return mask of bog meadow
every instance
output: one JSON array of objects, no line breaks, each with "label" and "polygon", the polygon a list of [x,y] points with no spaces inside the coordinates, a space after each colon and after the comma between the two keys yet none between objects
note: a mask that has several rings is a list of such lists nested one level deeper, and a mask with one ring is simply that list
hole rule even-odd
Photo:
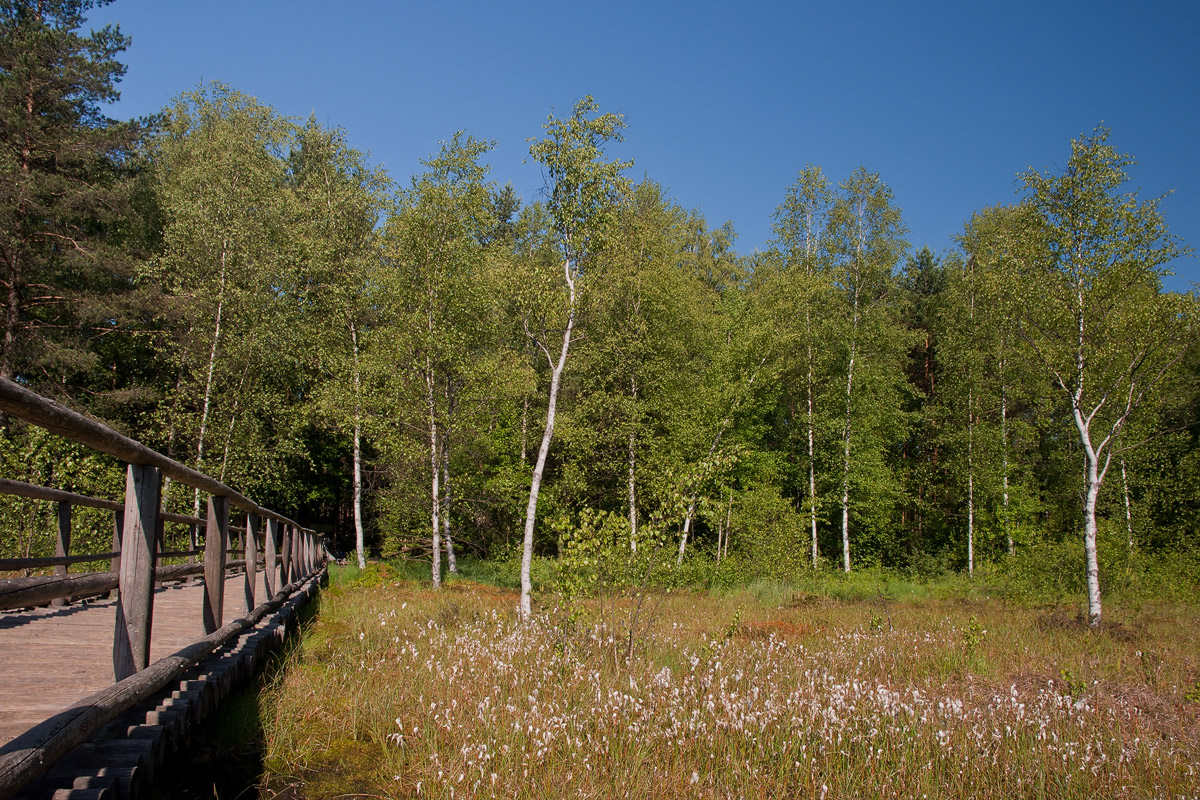
[{"label": "bog meadow", "polygon": [[[490,141],[452,130],[412,177],[389,176],[349,143],[353,133],[287,115],[221,82],[184,91],[153,119],[108,119],[128,40],[115,28],[81,31],[88,3],[0,1],[0,282],[4,289],[0,376],[85,413],[322,531],[338,557],[316,612],[286,655],[265,673],[217,756],[262,760],[251,789],[263,798],[426,797],[1194,797],[1200,794],[1200,353],[1195,294],[1165,291],[1162,277],[1191,250],[1169,232],[1156,199],[1133,190],[1119,134],[1097,126],[1045,156],[1059,168],[1019,172],[1017,200],[975,210],[949,253],[914,246],[885,177],[865,167],[837,176],[803,163],[777,205],[769,249],[739,254],[732,224],[714,225],[610,152],[626,122],[589,97],[530,126],[529,158],[541,165],[546,187],[533,201],[489,178]],[[3,477],[103,497],[122,491],[122,465],[29,425],[0,418]],[[6,495],[0,498],[0,558],[54,554],[50,508]],[[82,509],[74,535],[104,552],[112,524]],[[168,485],[162,509],[198,517],[199,493]]]}]

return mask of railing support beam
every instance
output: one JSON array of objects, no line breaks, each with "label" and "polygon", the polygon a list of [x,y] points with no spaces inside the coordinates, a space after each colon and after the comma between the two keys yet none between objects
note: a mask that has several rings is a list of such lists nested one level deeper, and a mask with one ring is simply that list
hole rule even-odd
[{"label": "railing support beam", "polygon": [[208,516],[204,548],[205,564],[204,576],[205,590],[202,610],[205,635],[211,634],[223,626],[224,575],[229,537],[229,498],[218,496],[210,496],[208,503]]},{"label": "railing support beam", "polygon": [[127,469],[124,522],[122,528],[120,575],[113,646],[114,679],[119,681],[145,668],[149,663],[152,623],[156,536],[162,475],[156,467],[130,464]]},{"label": "railing support beam", "polygon": [[[55,556],[60,557],[70,556],[71,523],[72,506],[68,501],[59,501],[57,505],[57,511],[58,531]],[[62,577],[68,575],[68,566],[62,565],[55,567],[55,575]],[[52,601],[52,606],[57,607],[65,606],[69,598],[59,598]]]},{"label": "railing support beam", "polygon": [[279,521],[269,517],[265,533],[265,579],[266,595],[273,598],[276,585],[283,585],[283,582],[276,584],[276,570],[278,565],[277,546],[279,531]]},{"label": "railing support beam", "polygon": [[244,538],[245,580],[244,584],[245,604],[246,613],[252,612],[255,607],[255,583],[257,578],[258,558],[257,540],[260,527],[260,518],[257,514],[249,513],[247,517]]}]

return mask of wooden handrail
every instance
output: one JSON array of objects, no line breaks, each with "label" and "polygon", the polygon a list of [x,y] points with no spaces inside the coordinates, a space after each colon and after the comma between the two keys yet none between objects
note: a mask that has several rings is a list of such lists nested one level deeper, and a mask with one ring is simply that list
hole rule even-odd
[{"label": "wooden handrail", "polygon": [[293,582],[248,614],[232,621],[198,642],[159,660],[149,667],[82,700],[0,747],[0,797],[10,797],[39,776],[51,764],[123,713],[181,676],[204,657],[250,628],[269,613],[279,609],[296,590],[321,578],[319,570],[308,578]]},{"label": "wooden handrail", "polygon": [[[5,559],[0,559],[0,571],[11,571],[58,566],[67,566],[73,564],[109,560],[120,556],[119,550],[115,552],[57,557],[40,557]],[[160,557],[171,557],[171,553],[160,554]]]},{"label": "wooden handrail", "polygon": [[81,495],[56,489],[4,478],[0,478],[0,494],[10,495],[33,499],[45,500],[55,502],[67,502],[73,505],[105,509],[115,511],[122,511],[124,507],[120,502]]},{"label": "wooden handrail", "polygon": [[8,379],[0,378],[0,410],[55,433],[131,464],[154,467],[171,479],[215,496],[228,498],[230,504],[261,517],[276,519],[286,524],[301,527],[298,523],[258,504],[223,483],[178,462],[94,420],[33,392]]},{"label": "wooden handrail", "polygon": [[[283,603],[286,597],[321,574],[327,557],[322,538],[288,518],[261,506],[231,488],[93,420],[6,379],[0,378],[0,411],[126,462],[124,502],[102,499],[0,478],[0,493],[58,503],[58,537],[55,557],[0,560],[0,567],[55,566],[54,576],[0,579],[0,610],[52,603],[59,606],[68,598],[102,594],[118,588],[113,643],[114,684],[27,732],[0,749],[0,798],[6,798],[65,752],[220,645]],[[203,573],[205,577],[201,615],[207,637],[156,663],[149,664],[155,584]],[[113,553],[71,556],[72,505],[114,511]],[[161,512],[164,476],[209,494],[206,519]],[[239,567],[245,572],[244,595],[248,615],[223,626],[226,576]],[[164,521],[192,525],[191,550],[161,553]],[[111,571],[68,575],[68,564],[111,559]],[[277,578],[285,588],[256,609],[254,597],[260,566],[269,596]],[[163,557],[198,555],[203,551],[204,562],[160,567]],[[229,526],[230,505],[247,511],[244,528]],[[205,527],[205,548],[196,550],[195,530]],[[238,548],[230,548],[230,530],[241,534]],[[260,532],[265,538],[264,559],[257,552]]]}]

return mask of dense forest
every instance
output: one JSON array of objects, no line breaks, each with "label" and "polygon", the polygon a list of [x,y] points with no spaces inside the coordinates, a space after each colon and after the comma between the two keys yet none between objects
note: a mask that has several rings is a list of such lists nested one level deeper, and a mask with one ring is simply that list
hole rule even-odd
[{"label": "dense forest", "polygon": [[[128,40],[114,27],[82,34],[87,2],[0,1],[0,278],[4,304],[0,375],[89,414],[331,535],[338,548],[430,560],[435,584],[462,556],[522,560],[527,587],[531,558],[601,548],[748,578],[783,578],[804,570],[886,566],[922,574],[974,570],[1032,551],[1044,562],[1066,552],[1098,622],[1101,587],[1134,552],[1169,559],[1196,550],[1200,479],[1195,296],[1163,291],[1161,277],[1190,250],[1170,235],[1155,200],[1127,189],[1129,159],[1100,127],[1046,155],[1061,171],[1023,173],[1017,202],[976,211],[951,253],[914,247],[885,178],[865,167],[843,176],[804,164],[774,213],[774,239],[766,252],[738,253],[732,225],[714,225],[605,152],[625,123],[587,98],[529,131],[547,186],[532,201],[488,178],[490,141],[451,131],[414,177],[395,181],[350,145],[348,132],[285,116],[257,99],[215,82],[184,92],[154,119],[109,120]],[[4,476],[97,495],[120,486],[119,468],[39,431],[0,419]],[[50,511],[4,498],[1,521],[5,554],[37,552]],[[169,486],[163,501],[172,512],[199,508],[200,495]]]}]

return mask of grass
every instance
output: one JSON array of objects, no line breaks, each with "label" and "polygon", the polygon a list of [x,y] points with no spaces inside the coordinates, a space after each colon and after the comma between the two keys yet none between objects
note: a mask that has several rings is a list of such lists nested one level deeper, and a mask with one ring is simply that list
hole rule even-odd
[{"label": "grass", "polygon": [[322,600],[322,610],[265,701],[265,795],[297,797],[814,797],[1193,797],[1200,793],[1199,609],[1168,604],[1109,614],[1115,621],[1098,633],[1081,624],[1072,609],[1024,607],[974,593],[895,585],[849,594],[768,583],[727,591],[660,590],[646,596],[612,595],[564,608],[546,594],[530,623],[516,620],[516,591],[459,578],[436,593],[394,568],[342,569]]}]

